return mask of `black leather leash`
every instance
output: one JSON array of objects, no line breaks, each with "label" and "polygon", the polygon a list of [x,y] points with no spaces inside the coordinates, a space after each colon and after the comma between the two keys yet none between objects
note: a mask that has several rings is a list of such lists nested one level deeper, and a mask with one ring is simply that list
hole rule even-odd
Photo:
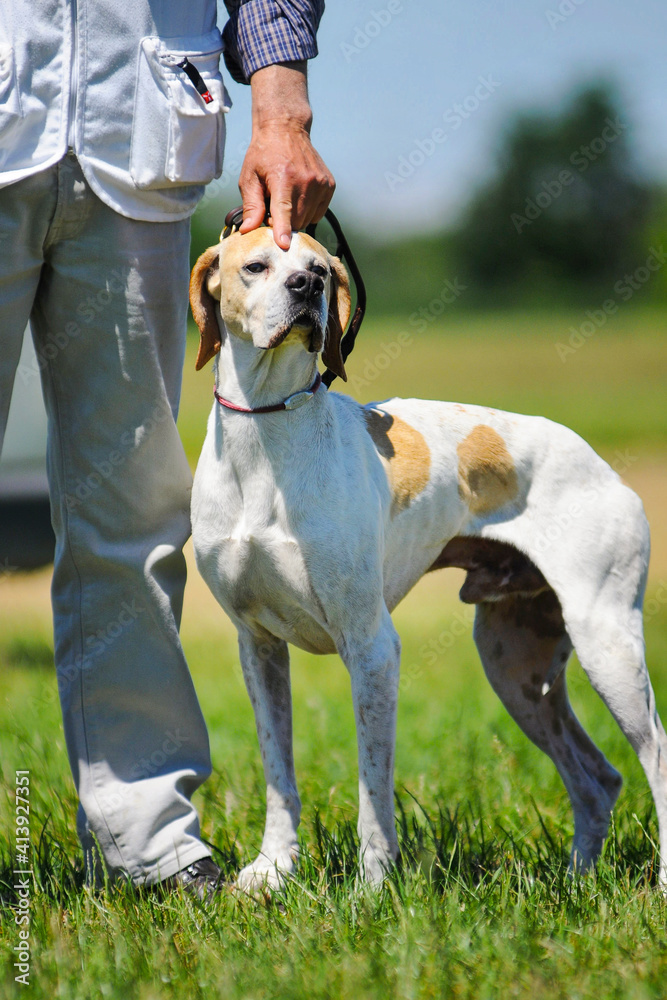
[{"label": "black leather leash", "polygon": [[[358,333],[366,311],[366,289],[358,266],[337,218],[329,208],[324,217],[330,224],[337,240],[335,255],[344,261],[355,285],[356,297],[356,305],[347,329],[341,341],[341,356],[345,362],[353,350]],[[225,226],[221,235],[222,239],[228,238],[240,225],[243,219],[242,206],[229,211],[225,219]],[[322,382],[328,388],[337,376],[328,368],[322,376]],[[318,223],[306,227],[306,233],[315,239]]]}]

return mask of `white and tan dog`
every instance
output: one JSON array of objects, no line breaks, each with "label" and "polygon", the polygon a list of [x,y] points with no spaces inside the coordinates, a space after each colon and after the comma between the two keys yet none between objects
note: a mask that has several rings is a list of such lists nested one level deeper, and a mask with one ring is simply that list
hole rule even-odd
[{"label": "white and tan dog", "polygon": [[[258,859],[241,871],[237,884],[249,890],[278,885],[296,867],[300,805],[293,762],[288,642],[314,653],[338,652],[350,673],[358,738],[360,856],[365,879],[378,883],[398,854],[393,805],[393,772],[400,643],[389,613],[426,571],[452,565],[468,570],[460,598],[477,605],[474,636],[488,679],[518,725],[555,763],[571,799],[575,821],[572,867],[585,870],[598,857],[622,781],[573,716],[566,692],[565,667],[573,647],[591,681],[637,753],[653,793],[659,818],[662,882],[667,884],[667,738],[657,713],[643,653],[642,604],[649,553],[649,531],[640,500],[576,433],[545,419],[501,412],[478,406],[400,398],[363,406],[346,396],[314,387],[318,351],[330,368],[345,378],[339,344],[351,308],[344,267],[311,237],[296,233],[287,253],[276,246],[270,228],[233,235],[201,256],[191,275],[191,305],[202,336],[197,369],[215,356],[217,394],[193,487],[192,522],[197,566],[238,630],[241,661],[255,716],[267,784],[267,823]],[[240,413],[272,406],[288,399],[287,409]]]}]

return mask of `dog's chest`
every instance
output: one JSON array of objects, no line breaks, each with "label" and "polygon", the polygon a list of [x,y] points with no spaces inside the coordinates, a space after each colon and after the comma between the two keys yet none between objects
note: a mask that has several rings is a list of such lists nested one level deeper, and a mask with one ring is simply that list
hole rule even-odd
[{"label": "dog's chest", "polygon": [[227,458],[214,463],[202,462],[193,487],[193,539],[199,569],[215,596],[230,616],[252,627],[258,625],[290,642],[316,652],[333,651],[333,643],[322,626],[320,609],[312,588],[308,568],[308,542],[294,526],[299,520],[293,491],[285,491],[284,485],[276,482],[273,471],[258,454],[244,464],[242,476],[233,461]]}]

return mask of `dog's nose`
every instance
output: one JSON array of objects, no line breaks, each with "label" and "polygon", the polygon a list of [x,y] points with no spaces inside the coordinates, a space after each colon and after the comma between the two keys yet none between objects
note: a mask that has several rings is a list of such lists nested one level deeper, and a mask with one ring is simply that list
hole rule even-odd
[{"label": "dog's nose", "polygon": [[287,278],[284,284],[297,301],[303,301],[310,300],[322,294],[324,290],[324,283],[322,277],[306,270],[292,272]]}]

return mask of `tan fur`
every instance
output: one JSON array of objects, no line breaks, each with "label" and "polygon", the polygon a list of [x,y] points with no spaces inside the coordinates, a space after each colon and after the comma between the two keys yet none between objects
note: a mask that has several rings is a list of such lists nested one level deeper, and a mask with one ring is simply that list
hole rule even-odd
[{"label": "tan fur", "polygon": [[190,282],[190,301],[193,317],[200,331],[200,344],[195,366],[198,371],[220,350],[221,342],[220,330],[216,314],[214,292],[219,299],[220,282],[218,261],[220,250],[220,245],[207,249],[198,259],[192,271]]},{"label": "tan fur", "polygon": [[518,488],[516,472],[512,458],[502,437],[490,426],[479,423],[457,447],[457,453],[459,457],[458,476],[460,494],[474,514],[486,514],[499,508],[510,501],[516,496]]},{"label": "tan fur", "polygon": [[246,263],[256,254],[260,259],[262,249],[268,240],[273,241],[272,229],[262,227],[245,234],[234,233],[222,242],[220,259],[221,281],[221,311],[225,321],[229,328],[240,334],[245,323],[247,310],[246,303],[246,287],[239,278],[239,274]]},{"label": "tan fur", "polygon": [[323,363],[344,381],[348,381],[341,351],[341,340],[350,315],[351,307],[351,300],[348,275],[338,258],[330,256],[332,288],[330,296],[329,309],[324,348],[322,354]]},{"label": "tan fur", "polygon": [[364,411],[368,431],[379,453],[387,464],[388,476],[393,495],[393,505],[392,512],[395,514],[408,507],[411,503],[423,490],[429,481],[431,461],[430,451],[424,437],[414,428],[399,418],[377,409]]}]

